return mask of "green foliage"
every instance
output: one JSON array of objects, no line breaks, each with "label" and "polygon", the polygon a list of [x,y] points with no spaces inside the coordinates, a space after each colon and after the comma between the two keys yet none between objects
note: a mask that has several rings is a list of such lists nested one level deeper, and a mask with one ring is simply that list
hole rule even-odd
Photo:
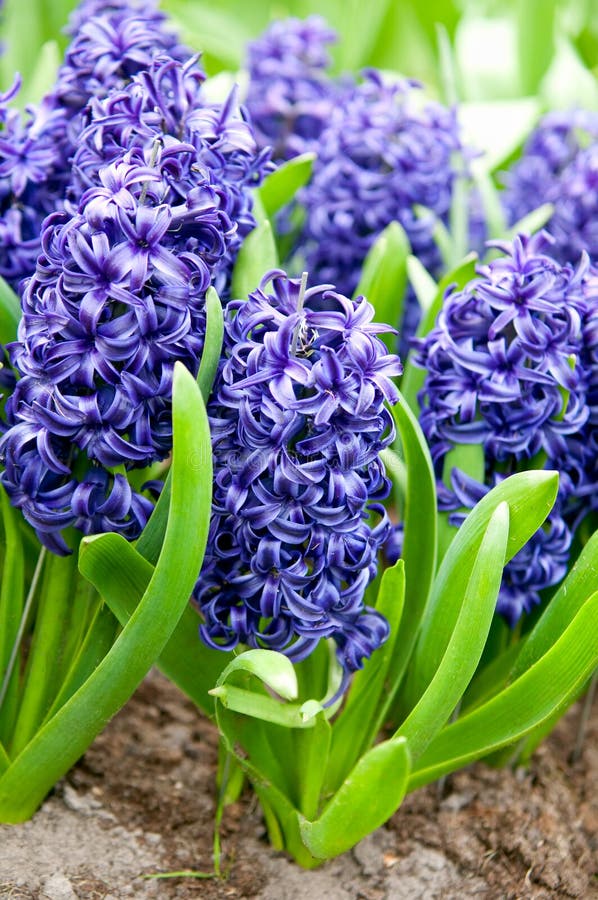
[{"label": "green foliage", "polygon": [[[174,440],[170,510],[162,548],[144,593],[129,619],[103,657],[90,655],[84,639],[71,648],[70,666],[57,666],[56,646],[48,647],[34,638],[26,672],[49,663],[48,683],[40,677],[25,677],[21,687],[20,712],[27,724],[14,750],[3,740],[2,764],[6,769],[0,777],[0,822],[19,822],[31,816],[48,791],[85,750],[110,718],[125,702],[161,653],[185,608],[199,570],[207,536],[211,497],[211,470],[193,465],[193,455],[199,446],[210,464],[209,433],[200,393],[194,381],[181,365],[175,367],[173,412]],[[83,539],[79,565],[101,592],[119,580],[118,556],[104,558],[97,550],[112,542],[113,534]],[[50,575],[39,596],[38,607],[43,618],[42,629],[61,628],[61,617],[44,616],[44,607],[51,602],[61,602],[60,592],[65,586]],[[39,724],[47,706],[47,692],[50,686],[66,700]],[[68,621],[62,618],[62,627],[68,632]],[[63,679],[62,685],[55,680],[60,671]],[[78,634],[84,633],[77,622]]]}]

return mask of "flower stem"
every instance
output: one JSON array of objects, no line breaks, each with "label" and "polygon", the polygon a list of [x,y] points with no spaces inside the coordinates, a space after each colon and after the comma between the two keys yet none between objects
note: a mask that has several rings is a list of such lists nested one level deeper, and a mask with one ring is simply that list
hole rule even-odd
[{"label": "flower stem", "polygon": [[47,550],[43,546],[40,551],[27,597],[16,636],[7,668],[0,690],[0,710],[4,701],[14,666],[17,658],[20,645],[37,588]]}]

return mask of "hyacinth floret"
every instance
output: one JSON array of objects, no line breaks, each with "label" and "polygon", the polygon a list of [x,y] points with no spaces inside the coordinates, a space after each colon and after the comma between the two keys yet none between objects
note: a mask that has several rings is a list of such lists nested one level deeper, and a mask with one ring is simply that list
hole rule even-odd
[{"label": "hyacinth floret", "polygon": [[[357,286],[364,259],[377,236],[394,220],[398,220],[407,233],[413,252],[432,273],[438,273],[441,261],[433,235],[435,219],[447,222],[454,182],[462,173],[456,160],[463,152],[455,112],[436,103],[420,104],[417,83],[409,81],[386,83],[379,72],[370,70],[352,90],[346,90],[342,99],[332,111],[328,125],[321,135],[312,180],[302,192],[301,199],[307,210],[306,224],[300,241],[310,272],[323,281],[333,281],[345,294],[351,294]],[[430,213],[419,216],[415,206],[425,207]]]},{"label": "hyacinth floret", "polygon": [[363,297],[351,301],[326,284],[305,288],[280,270],[269,273],[247,301],[232,302],[227,308],[223,362],[208,412],[212,432],[215,467],[213,510],[207,553],[194,596],[203,615],[202,638],[211,646],[229,650],[240,644],[282,651],[295,661],[307,657],[321,638],[333,638],[345,675],[357,669],[387,637],[388,625],[379,614],[364,605],[364,591],[376,573],[378,552],[388,534],[389,522],[380,501],[388,495],[389,483],[379,454],[394,438],[393,420],[384,403],[399,399],[391,378],[400,373],[399,359],[388,352],[377,334],[392,329],[372,322],[373,309]]},{"label": "hyacinth floret", "polygon": [[178,359],[196,374],[205,334],[205,293],[235,227],[221,207],[221,198],[208,179],[197,174],[195,186],[182,203],[166,204],[172,168],[195,152],[192,146],[179,142],[177,149],[172,142],[163,162],[158,153],[151,167],[135,150],[99,172],[99,184],[84,194],[77,214],[56,213],[46,220],[36,274],[26,283],[17,342],[10,347],[12,362],[22,377],[6,406],[9,427],[0,444],[6,468],[2,481],[14,504],[20,506],[44,543],[54,550],[67,550],[59,532],[71,524],[90,534],[106,523],[131,538],[137,536],[152,509],[150,501],[130,489],[122,472],[110,474],[117,467],[142,467],[166,456],[172,447],[171,402],[173,366]]},{"label": "hyacinth floret", "polygon": [[248,45],[248,71],[249,79],[246,100],[259,145],[263,147],[272,146],[274,159],[289,159],[306,152],[317,150],[317,141],[331,114],[339,88],[327,73],[331,61],[326,47],[337,41],[337,35],[320,16],[313,15],[304,20],[290,18],[272,23],[260,38]]}]

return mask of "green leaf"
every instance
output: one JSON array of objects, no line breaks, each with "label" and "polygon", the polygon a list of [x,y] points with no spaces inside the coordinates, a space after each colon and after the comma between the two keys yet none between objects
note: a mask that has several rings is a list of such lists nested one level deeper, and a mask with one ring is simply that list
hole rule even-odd
[{"label": "green leaf", "polygon": [[323,785],[330,753],[332,732],[331,726],[323,712],[319,712],[314,720],[314,727],[309,730],[300,731],[293,734],[293,743],[296,755],[296,774],[299,799],[298,807],[301,814],[308,819],[314,818],[317,814]]},{"label": "green leaf", "polygon": [[[452,473],[455,468],[483,484],[485,476],[485,457],[483,445],[477,442],[476,444],[463,444],[452,447],[445,456],[443,466],[443,483],[452,491]],[[450,524],[450,512],[438,512],[438,560],[442,560],[450,544],[457,533],[458,527]],[[467,513],[467,509],[461,508],[461,512]]]},{"label": "green leaf", "polygon": [[527,639],[513,667],[510,680],[515,680],[543,656],[568,627],[592,593],[598,589],[598,532],[595,532],[583,548],[578,558],[570,572],[548,604]]},{"label": "green leaf", "polygon": [[522,94],[531,95],[537,93],[541,81],[547,70],[552,59],[555,47],[556,0],[516,0],[518,52],[518,62]]},{"label": "green leaf", "polygon": [[410,767],[410,758],[407,740],[400,738],[393,738],[375,746],[362,757],[325,808],[321,816],[314,822],[299,816],[301,836],[308,850],[317,858],[327,859],[345,852],[389,819],[400,805],[405,794]]},{"label": "green leaf", "polygon": [[526,471],[507,478],[489,492],[468,515],[446,553],[434,582],[410,668],[408,683],[404,699],[407,709],[411,709],[422,695],[432,679],[446,650],[457,620],[468,579],[468,560],[477,553],[484,533],[495,510],[503,501],[508,504],[510,511],[509,536],[504,564],[512,558],[543,523],[554,503],[558,487],[558,476],[556,472],[544,471]]},{"label": "green leaf", "polygon": [[[413,759],[417,759],[446,722],[458,704],[479,663],[495,609],[502,576],[509,529],[509,509],[507,503],[500,503],[493,514],[481,541],[479,549],[470,568],[467,560],[463,560],[464,567],[471,571],[456,623],[447,645],[446,650],[430,683],[419,701],[396,733],[397,737],[403,736],[407,739]],[[442,606],[449,598],[440,597],[439,602]]]},{"label": "green leaf", "polygon": [[61,60],[61,52],[56,40],[48,40],[40,48],[36,63],[20,100],[22,104],[38,104],[45,94],[49,93],[56,79]]},{"label": "green leaf", "polygon": [[278,255],[271,225],[268,219],[264,217],[252,231],[245,238],[237,256],[232,278],[231,295],[234,299],[245,299],[249,294],[257,289],[264,276],[269,270],[277,268],[279,264]]},{"label": "green leaf", "polygon": [[[173,405],[174,445],[173,451],[171,512],[161,554],[147,590],[136,610],[109,652],[82,686],[37,733],[0,779],[0,822],[14,823],[29,818],[52,786],[84,752],[109,719],[126,702],[163,649],[187,603],[199,571],[208,533],[211,504],[211,471],[195,471],[188,461],[198,443],[210,444],[209,430],[200,392],[194,380],[180,363],[175,363]],[[94,545],[103,541],[104,535],[82,541],[81,554],[82,560]],[[98,572],[98,588],[119,576],[113,570]]]},{"label": "green leaf", "polygon": [[[487,664],[479,669],[464,695],[460,708],[461,712],[467,712],[485,702],[504,688],[507,683],[515,661],[521,650],[521,644],[525,642],[525,638],[509,646]],[[484,651],[488,653],[488,640]]]},{"label": "green leaf", "polygon": [[305,153],[285,162],[279,166],[265,178],[258,191],[264,210],[269,219],[273,218],[277,212],[294,199],[298,190],[308,183],[312,172],[316,154],[312,153]]},{"label": "green leaf", "polygon": [[58,694],[43,720],[47,722],[69,698],[75,694],[97,667],[107,654],[117,638],[119,627],[118,621],[108,606],[103,604],[98,608],[81,646],[72,663]]},{"label": "green leaf", "polygon": [[438,292],[438,285],[431,276],[417,257],[410,255],[407,260],[406,264],[409,280],[415,293],[423,314],[426,314],[433,304]]},{"label": "green leaf", "polygon": [[555,644],[516,681],[489,701],[445,728],[435,739],[420,758],[409,782],[409,790],[413,790],[500,748],[516,742],[567,705],[576,695],[598,663],[598,591],[581,608],[571,623]]},{"label": "green leaf", "polygon": [[19,300],[16,294],[5,280],[0,275],[0,343],[4,345],[16,339],[18,325],[21,318],[21,308]]},{"label": "green leaf", "polygon": [[431,590],[436,566],[436,484],[430,452],[417,419],[402,397],[399,403],[393,407],[392,412],[400,439],[407,472],[407,490],[404,500],[404,535],[402,557],[404,561],[406,582],[405,595],[405,608],[409,613],[402,618],[395,656],[391,665],[391,684],[396,690],[406,670]]},{"label": "green leaf", "polygon": [[67,630],[69,607],[72,601],[72,593],[76,584],[77,566],[76,556],[62,557],[48,554],[45,561],[43,582],[39,595],[33,636],[27,657],[23,688],[17,717],[12,735],[8,745],[12,757],[17,756],[29,742],[43,721],[59,690],[65,639]]},{"label": "green leaf", "polygon": [[[265,694],[241,688],[228,684],[224,684],[209,691],[227,710],[287,728],[297,729],[314,727],[315,721],[314,717],[306,718],[302,715],[302,704],[284,704]],[[259,652],[274,652],[272,651],[255,651]]]},{"label": "green leaf", "polygon": [[332,732],[332,746],[329,765],[325,780],[327,791],[336,791],[361,754],[368,749],[380,730],[388,708],[397,679],[394,672],[399,630],[404,607],[405,589],[405,571],[404,562],[401,558],[394,566],[385,570],[382,576],[375,609],[386,618],[390,627],[390,636],[383,646],[365,662],[363,670],[355,674],[345,705],[334,724]]},{"label": "green leaf", "polygon": [[24,605],[25,563],[23,540],[18,525],[17,517],[19,513],[12,507],[4,490],[0,490],[0,499],[4,536],[4,557],[0,590],[0,740],[8,745],[8,739],[11,735],[13,726],[12,721],[16,708],[20,667],[20,656],[16,657],[13,663],[12,674],[8,677],[8,672],[15,649],[15,642],[19,640],[20,623]]},{"label": "green leaf", "polygon": [[217,687],[223,686],[233,673],[248,673],[257,677],[281,697],[287,700],[295,700],[298,695],[298,688],[296,675],[292,664],[286,656],[278,652],[260,649],[253,649],[245,652],[234,658],[223,671],[217,681]]},{"label": "green leaf", "polygon": [[[389,224],[380,234],[370,249],[365,259],[360,280],[353,297],[363,295],[374,306],[376,313],[376,321],[398,327],[401,322],[407,282],[407,261],[410,251],[410,246],[406,233],[399,223],[395,221]],[[382,338],[391,352],[395,350],[396,339],[394,335],[381,334]]]},{"label": "green leaf", "polygon": [[[102,542],[90,545],[80,563],[81,571],[94,584],[102,579],[102,592],[104,599],[122,626],[126,625],[147,589],[155,568],[130,544],[121,535],[111,534],[105,536]],[[209,715],[213,713],[213,701],[208,693],[232,655],[201,645],[198,633],[200,620],[194,608],[189,603],[184,610],[169,641],[163,649],[157,662],[158,667],[171,680],[205,713]],[[103,578],[102,572],[114,570],[119,575],[108,582]]]},{"label": "green leaf", "polygon": [[[459,290],[475,277],[475,269],[477,258],[476,253],[470,253],[460,264],[445,275],[436,286],[430,277],[430,280],[434,286],[434,295],[431,294],[431,285],[424,289],[423,285],[419,288],[426,296],[418,299],[424,310],[420,324],[417,330],[417,337],[425,336],[434,327],[438,314],[442,307],[446,291],[450,287]],[[424,383],[426,375],[426,371],[413,365],[414,352],[410,351],[405,365],[401,383],[401,391],[406,401],[415,414],[419,415],[419,405],[417,401],[417,395]],[[415,290],[414,280],[417,276],[418,266],[408,260],[408,270]],[[421,266],[418,259],[417,263]]]},{"label": "green leaf", "polygon": [[[153,566],[157,563],[162,547],[166,530],[171,500],[171,481],[169,472],[166,477],[160,496],[141,535],[135,544],[135,550]],[[195,465],[201,465],[198,449],[193,450]]]},{"label": "green leaf", "polygon": [[206,328],[204,344],[197,379],[205,404],[207,405],[215,378],[221,354],[224,330],[223,313],[219,297],[215,289],[210,285],[206,294]]},{"label": "green leaf", "polygon": [[0,777],[9,768],[10,764],[10,759],[4,748],[0,742]]}]

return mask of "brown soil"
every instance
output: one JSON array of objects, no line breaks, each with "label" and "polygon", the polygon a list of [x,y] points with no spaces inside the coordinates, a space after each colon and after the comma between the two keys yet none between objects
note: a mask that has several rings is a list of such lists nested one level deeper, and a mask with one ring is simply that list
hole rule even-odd
[{"label": "brown soil", "polygon": [[269,900],[397,900],[405,898],[507,898],[598,897],[597,864],[598,808],[590,791],[598,782],[598,717],[595,712],[580,761],[571,766],[567,759],[580,711],[573,708],[538,753],[527,771],[494,770],[479,764],[450,778],[441,793],[436,784],[409,796],[391,822],[342,857],[312,872],[303,871],[267,845],[259,809],[248,793],[226,811],[222,828],[223,878],[151,880],[145,876],[158,872],[211,869],[217,740],[213,725],[199,718],[191,705],[164,679],[153,673],[30,822],[20,826],[0,826],[0,897],[63,900],[136,897],[179,898],[259,898]]}]

